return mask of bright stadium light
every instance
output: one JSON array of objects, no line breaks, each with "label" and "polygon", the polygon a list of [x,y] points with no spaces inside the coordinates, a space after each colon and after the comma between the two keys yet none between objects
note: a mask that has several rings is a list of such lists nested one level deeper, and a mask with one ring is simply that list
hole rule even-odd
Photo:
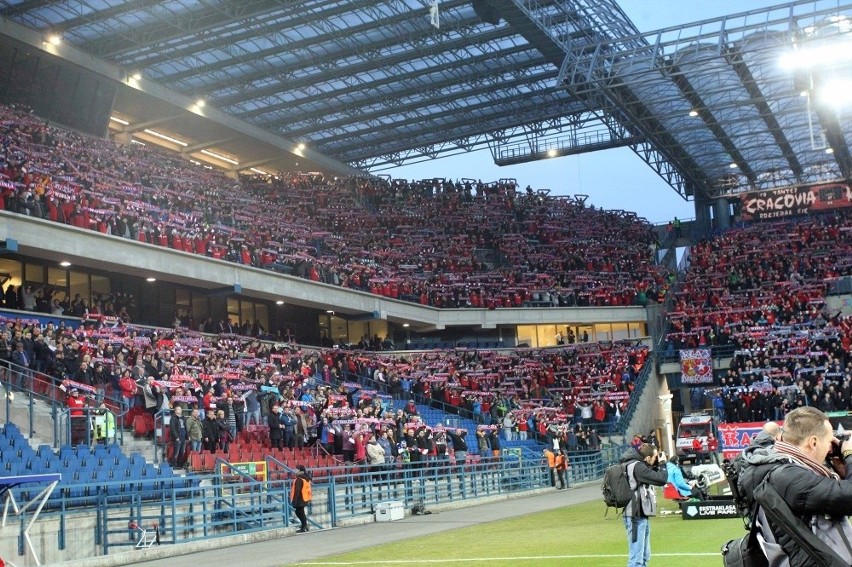
[{"label": "bright stadium light", "polygon": [[239,165],[238,161],[214,152],[206,150],[200,150],[200,153],[221,161],[235,165]]},{"label": "bright stadium light", "polygon": [[143,132],[166,141],[179,145],[186,148],[189,144],[183,141],[161,133],[150,129],[144,129]]},{"label": "bright stadium light", "polygon": [[782,69],[791,70],[808,69],[829,66],[834,64],[852,60],[852,41],[836,42],[809,47],[798,48],[784,53],[779,59],[779,65]]},{"label": "bright stadium light", "polygon": [[848,79],[834,79],[820,86],[817,93],[817,100],[821,103],[837,110],[852,104],[852,80]]},{"label": "bright stadium light", "polygon": [[690,110],[688,114],[691,117],[697,117],[699,114],[697,110],[693,109],[694,110]]}]

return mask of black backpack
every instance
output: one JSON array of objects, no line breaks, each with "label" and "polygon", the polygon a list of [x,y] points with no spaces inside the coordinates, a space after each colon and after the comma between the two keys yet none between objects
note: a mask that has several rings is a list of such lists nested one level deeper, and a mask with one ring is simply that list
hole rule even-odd
[{"label": "black backpack", "polygon": [[[748,527],[749,533],[738,539],[727,542],[722,548],[723,564],[727,567],[768,567],[769,563],[758,540],[758,534],[763,529],[770,530],[769,526],[762,526],[758,512],[762,511],[764,518],[772,521],[776,527],[788,535],[809,557],[814,567],[846,567],[846,564],[834,550],[816,536],[804,522],[794,514],[782,497],[768,481],[771,471],[753,492],[754,500],[750,510]],[[779,546],[777,553],[781,553]]]},{"label": "black backpack", "polygon": [[636,490],[631,488],[630,477],[633,473],[635,466],[638,461],[632,461],[628,463],[617,463],[609,466],[605,472],[601,489],[604,501],[608,508],[613,507],[617,509],[622,509],[636,497]]}]

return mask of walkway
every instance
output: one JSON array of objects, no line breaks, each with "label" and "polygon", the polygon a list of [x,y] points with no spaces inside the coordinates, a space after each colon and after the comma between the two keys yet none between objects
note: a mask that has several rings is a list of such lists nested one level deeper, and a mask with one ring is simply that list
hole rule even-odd
[{"label": "walkway", "polygon": [[[598,483],[590,483],[580,487],[563,491],[549,490],[530,497],[523,497],[434,513],[422,516],[410,516],[392,523],[375,523],[292,535],[282,539],[262,541],[184,555],[178,560],[173,557],[149,561],[126,561],[113,564],[128,564],[149,567],[172,567],[178,563],[186,565],[238,565],[256,567],[277,567],[316,560],[328,556],[374,546],[437,533],[458,528],[471,526],[600,499],[600,488]],[[130,552],[114,555],[114,559],[126,555],[139,557],[142,552]]]}]

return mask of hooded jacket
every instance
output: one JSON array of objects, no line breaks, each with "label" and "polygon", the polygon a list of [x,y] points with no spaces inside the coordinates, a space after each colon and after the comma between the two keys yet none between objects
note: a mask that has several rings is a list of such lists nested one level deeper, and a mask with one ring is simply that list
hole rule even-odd
[{"label": "hooded jacket", "polygon": [[662,486],[666,484],[668,475],[666,469],[658,466],[650,467],[641,457],[638,451],[630,446],[620,458],[621,463],[637,462],[633,469],[633,474],[630,478],[630,487],[638,491],[639,499],[629,502],[624,510],[624,515],[632,517],[648,517],[655,516],[657,508],[656,499],[656,493],[652,486]]},{"label": "hooded jacket", "polygon": [[[771,444],[754,443],[743,452],[743,462],[737,487],[750,503],[754,501],[753,492],[769,474],[769,483],[779,494],[798,518],[845,560],[852,564],[852,547],[845,542],[852,542],[852,528],[847,517],[852,513],[852,474],[848,474],[845,480],[839,480],[819,475],[799,464],[787,455],[774,451]],[[790,535],[769,520],[769,526],[775,539],[789,560],[789,567],[810,567],[814,561],[793,539]],[[845,459],[847,471],[852,471],[852,456]]]}]

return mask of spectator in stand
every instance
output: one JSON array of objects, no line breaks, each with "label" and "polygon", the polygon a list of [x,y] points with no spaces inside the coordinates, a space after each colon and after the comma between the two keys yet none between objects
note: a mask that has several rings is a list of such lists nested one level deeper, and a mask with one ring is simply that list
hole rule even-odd
[{"label": "spectator in stand", "polygon": [[213,453],[217,452],[219,440],[219,429],[216,417],[216,411],[215,407],[212,407],[207,410],[205,419],[203,425],[203,449]]},{"label": "spectator in stand", "polygon": [[11,355],[11,362],[13,366],[14,383],[19,389],[23,390],[30,389],[31,383],[30,358],[24,350],[24,342],[18,341],[15,345],[15,349]]},{"label": "spectator in stand", "polygon": [[267,423],[269,430],[271,448],[283,449],[285,445],[284,436],[284,426],[281,417],[281,407],[277,404],[272,406],[272,411],[268,414]]},{"label": "spectator in stand", "polygon": [[383,446],[379,443],[375,434],[370,434],[368,440],[365,451],[366,451],[366,461],[370,472],[375,473],[380,472],[384,469],[385,459],[385,451]]},{"label": "spectator in stand", "polygon": [[189,436],[188,432],[187,421],[183,414],[182,407],[178,405],[174,409],[172,413],[169,417],[169,422],[170,442],[172,446],[172,453],[170,463],[174,468],[181,468],[185,467],[187,455],[187,447]]},{"label": "spectator in stand", "polygon": [[88,414],[86,410],[88,405],[86,400],[77,388],[72,388],[66,402],[69,409],[71,436],[70,442],[72,446],[83,444],[88,444],[87,434]]},{"label": "spectator in stand", "polygon": [[204,437],[204,424],[199,416],[199,410],[197,407],[193,407],[190,412],[190,415],[186,417],[186,428],[188,441],[190,450],[197,453],[201,451]]}]

